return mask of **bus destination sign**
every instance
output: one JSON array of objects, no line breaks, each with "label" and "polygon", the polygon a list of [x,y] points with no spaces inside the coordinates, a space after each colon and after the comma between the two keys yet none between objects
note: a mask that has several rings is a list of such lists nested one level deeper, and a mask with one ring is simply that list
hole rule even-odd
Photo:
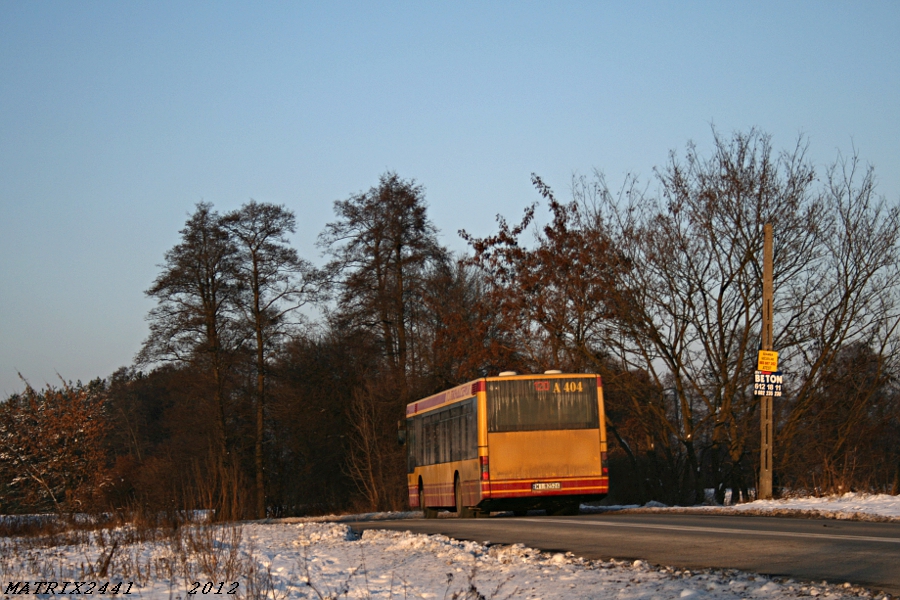
[{"label": "bus destination sign", "polygon": [[549,380],[538,380],[534,381],[534,391],[539,392],[567,393],[583,392],[585,390],[584,379],[579,379],[575,380],[556,380],[552,382]]}]

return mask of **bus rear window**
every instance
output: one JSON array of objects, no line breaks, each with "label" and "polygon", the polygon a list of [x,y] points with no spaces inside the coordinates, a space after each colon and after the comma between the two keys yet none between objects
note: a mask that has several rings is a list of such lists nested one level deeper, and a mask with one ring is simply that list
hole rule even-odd
[{"label": "bus rear window", "polygon": [[490,432],[580,429],[598,428],[599,420],[596,379],[592,378],[575,378],[571,379],[540,379],[497,381],[488,381],[487,388],[488,427]]}]

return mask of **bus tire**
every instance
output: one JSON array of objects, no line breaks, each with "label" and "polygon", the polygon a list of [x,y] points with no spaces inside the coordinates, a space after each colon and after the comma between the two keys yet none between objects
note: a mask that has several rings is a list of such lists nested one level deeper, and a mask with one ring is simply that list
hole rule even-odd
[{"label": "bus tire", "polygon": [[463,505],[462,491],[459,477],[457,476],[454,483],[454,491],[457,514],[458,518],[473,518],[472,509],[468,508]]},{"label": "bus tire", "polygon": [[425,500],[425,495],[424,488],[420,486],[419,491],[419,506],[422,510],[424,519],[433,519],[437,517],[437,510],[433,508],[426,507]]}]

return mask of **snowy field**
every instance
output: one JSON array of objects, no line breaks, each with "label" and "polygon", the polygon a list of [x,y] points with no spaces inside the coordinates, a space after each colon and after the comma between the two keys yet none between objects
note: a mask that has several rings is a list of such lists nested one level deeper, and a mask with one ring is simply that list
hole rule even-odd
[{"label": "snowy field", "polygon": [[[68,596],[79,581],[78,591],[111,595],[115,585],[122,582],[116,594],[137,598],[183,599],[215,596],[248,598],[459,599],[552,599],[593,598],[623,600],[735,600],[809,598],[831,599],[888,596],[841,582],[803,582],[762,576],[731,570],[684,571],[637,561],[586,561],[572,555],[544,553],[519,545],[505,546],[456,541],[440,535],[415,535],[405,532],[367,531],[360,538],[352,533],[342,517],[243,523],[238,525],[184,527],[177,531],[154,535],[121,529],[97,533],[83,533],[55,539],[49,545],[17,538],[0,538],[0,582],[6,597],[57,597],[64,588]],[[831,499],[799,499],[753,503],[729,508],[697,507],[693,509],[784,513],[790,509],[834,515],[900,518],[900,498],[889,496],[850,495]],[[416,513],[365,515],[370,519],[408,517]],[[642,510],[668,510],[657,505]],[[51,581],[58,584],[46,594]]]}]

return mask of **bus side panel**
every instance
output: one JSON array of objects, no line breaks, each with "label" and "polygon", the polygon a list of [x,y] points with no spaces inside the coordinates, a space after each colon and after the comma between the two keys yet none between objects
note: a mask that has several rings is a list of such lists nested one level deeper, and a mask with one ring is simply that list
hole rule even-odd
[{"label": "bus side panel", "polygon": [[486,455],[488,440],[488,436],[487,432],[488,428],[487,423],[488,416],[487,409],[487,396],[486,392],[482,391],[476,394],[477,402],[477,423],[478,439],[479,455]]},{"label": "bus side panel", "polygon": [[[448,463],[418,467],[415,472],[422,478],[425,495],[425,502],[428,507],[445,507],[454,505],[453,476],[452,465]],[[418,483],[418,478],[416,482],[416,490]]]},{"label": "bus side panel", "polygon": [[[607,442],[605,407],[603,389],[598,376],[598,392],[599,414],[600,449],[603,456],[608,451]],[[608,469],[608,464],[602,465]]]},{"label": "bus side panel", "polygon": [[481,500],[480,475],[480,469],[478,459],[470,459],[457,463],[463,495],[463,502],[466,507],[476,506]]},{"label": "bus side panel", "polygon": [[[478,450],[479,462],[483,456],[488,457],[488,430],[487,395],[486,391],[481,391],[476,394],[477,400],[477,414]],[[472,501],[473,506],[479,503],[480,501],[490,497],[490,481],[481,481],[480,461],[478,467],[477,481],[475,494]]]},{"label": "bus side panel", "polygon": [[412,473],[408,473],[407,477],[408,483],[408,500],[410,508],[420,508],[418,498],[418,468]]},{"label": "bus side panel", "polygon": [[423,481],[426,499],[426,505],[430,507],[455,507],[455,498],[454,481],[458,472],[464,498],[463,501],[466,506],[475,506],[481,499],[479,481],[480,472],[477,458],[467,460],[417,467],[408,479],[410,507],[419,507],[418,502],[418,481],[420,476]]}]

